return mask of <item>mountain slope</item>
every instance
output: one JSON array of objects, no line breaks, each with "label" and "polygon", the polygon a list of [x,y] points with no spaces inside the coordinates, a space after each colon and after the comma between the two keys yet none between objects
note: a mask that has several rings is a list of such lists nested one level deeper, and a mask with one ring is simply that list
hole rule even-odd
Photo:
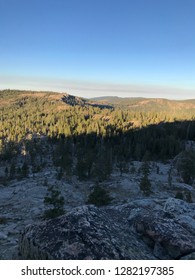
[{"label": "mountain slope", "polygon": [[93,98],[90,100],[101,102],[104,104],[111,104],[111,105],[124,108],[139,111],[137,110],[144,111],[154,111],[154,110],[158,111],[162,111],[183,110],[188,110],[190,109],[194,111],[195,114],[195,99],[187,100],[171,100],[160,98],[145,98],[139,97],[141,98],[137,98],[131,97],[133,98],[126,97],[128,98],[122,98],[115,96],[104,96],[102,97]]}]

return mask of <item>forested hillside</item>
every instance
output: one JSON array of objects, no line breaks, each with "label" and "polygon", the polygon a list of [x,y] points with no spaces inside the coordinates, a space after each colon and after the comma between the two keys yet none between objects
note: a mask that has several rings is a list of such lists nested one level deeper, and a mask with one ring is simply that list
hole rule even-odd
[{"label": "forested hillside", "polygon": [[51,140],[76,143],[78,147],[82,146],[83,152],[87,149],[89,155],[91,149],[95,154],[105,146],[107,153],[110,149],[115,156],[118,154],[126,159],[134,158],[139,160],[143,158],[145,154],[152,158],[162,158],[171,157],[179,152],[183,144],[182,140],[194,140],[195,134],[194,124],[195,112],[194,102],[189,103],[185,106],[181,106],[181,102],[174,102],[174,112],[168,104],[174,101],[166,101],[163,105],[163,111],[157,106],[162,100],[145,100],[143,104],[153,103],[152,110],[134,110],[135,106],[140,106],[140,100],[135,100],[138,104],[133,106],[121,109],[117,106],[112,108],[102,108],[101,104],[93,106],[88,103],[78,102],[73,105],[63,101],[63,94],[48,92],[31,92],[7,90],[0,92],[0,108],[1,112],[0,133],[0,146],[1,154],[5,156],[7,152],[14,153],[18,152],[18,144],[28,142],[33,136],[38,135],[41,137],[46,136]]},{"label": "forested hillside", "polygon": [[[7,90],[0,92],[1,125],[0,130],[0,137],[9,140],[18,142],[29,133],[38,133],[46,135],[50,137],[62,135],[69,136],[94,133],[103,137],[108,136],[114,136],[128,131],[134,129],[142,128],[152,124],[158,124],[164,122],[169,122],[190,120],[194,120],[195,116],[195,101],[173,101],[157,99],[141,99],[137,98],[127,99],[117,98],[118,103],[112,102],[115,107],[105,108],[102,106],[102,102],[96,103],[85,102],[85,100],[80,98],[75,98],[75,103],[71,100],[70,104],[66,104],[66,99],[63,94],[50,92],[32,92]],[[121,109],[119,105],[125,105]]]},{"label": "forested hillside", "polygon": [[[175,111],[170,110],[169,103],[174,101],[168,101],[164,103],[161,111],[157,105],[163,101],[159,100],[144,100],[145,104],[151,102],[155,104],[150,111],[147,110],[139,111],[133,109],[128,106],[121,108],[117,107],[104,108],[101,103],[93,103],[92,105],[86,100],[58,93],[48,92],[37,92],[6,90],[0,92],[0,107],[1,111],[0,134],[0,143],[1,159],[6,160],[10,160],[14,159],[16,155],[24,154],[30,155],[32,161],[43,148],[40,143],[44,141],[44,147],[48,146],[48,152],[52,149],[54,163],[70,173],[74,172],[82,179],[89,178],[93,176],[103,179],[107,178],[111,172],[113,164],[118,164],[121,168],[125,168],[126,163],[131,160],[163,160],[172,158],[185,148],[185,140],[195,140],[195,110],[193,102],[181,107],[181,102],[174,102]],[[140,100],[136,98],[133,102],[140,106]]]},{"label": "forested hillside", "polygon": [[194,114],[195,110],[195,99],[185,100],[171,100],[160,98],[127,98],[123,98],[112,96],[107,96],[103,97],[93,98],[91,100],[95,102],[96,101],[100,102],[104,104],[110,104],[116,107],[124,109],[129,109],[138,112],[138,111],[149,112],[149,111],[154,112],[166,112],[169,116],[170,112],[172,112],[176,118],[183,118],[188,117],[193,114]]}]

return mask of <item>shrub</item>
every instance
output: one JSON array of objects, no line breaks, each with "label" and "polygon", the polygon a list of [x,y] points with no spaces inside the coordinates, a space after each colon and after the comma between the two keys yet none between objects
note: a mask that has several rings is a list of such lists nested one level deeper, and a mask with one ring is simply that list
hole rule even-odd
[{"label": "shrub", "polygon": [[6,224],[8,219],[5,217],[0,217],[0,224]]},{"label": "shrub", "polygon": [[178,191],[175,196],[175,198],[182,200],[184,200],[184,196],[182,192]]},{"label": "shrub", "polygon": [[112,199],[107,191],[103,188],[99,186],[96,186],[92,192],[89,196],[87,203],[90,204],[94,204],[94,205],[99,207],[100,206],[108,205],[111,201]]}]

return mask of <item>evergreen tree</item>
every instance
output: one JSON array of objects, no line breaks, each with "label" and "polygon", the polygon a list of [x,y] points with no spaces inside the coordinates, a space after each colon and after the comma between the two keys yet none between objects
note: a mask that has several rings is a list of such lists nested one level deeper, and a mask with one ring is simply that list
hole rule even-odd
[{"label": "evergreen tree", "polygon": [[16,173],[16,166],[14,162],[12,162],[10,169],[10,171],[9,178],[12,179],[15,177]]},{"label": "evergreen tree", "polygon": [[64,214],[64,197],[60,195],[62,194],[60,192],[56,187],[52,186],[50,187],[48,187],[48,191],[47,194],[44,199],[44,202],[46,206],[49,206],[49,209],[45,210],[44,213],[44,218],[47,219],[54,218]]},{"label": "evergreen tree", "polygon": [[63,175],[63,171],[62,166],[58,171],[57,175],[57,179],[60,180],[62,179]]},{"label": "evergreen tree", "polygon": [[192,183],[195,178],[195,152],[190,152],[184,151],[186,152],[181,153],[177,163],[177,167],[178,171],[182,178],[184,182],[184,183],[188,184],[192,184]]},{"label": "evergreen tree", "polygon": [[118,155],[117,159],[117,163],[116,165],[120,172],[120,176],[122,176],[123,173],[128,172],[128,166],[127,161],[123,155]]},{"label": "evergreen tree", "polygon": [[26,161],[25,161],[22,166],[21,170],[22,174],[23,177],[27,177],[29,172],[29,167]]},{"label": "evergreen tree", "polygon": [[182,192],[178,191],[175,196],[175,198],[182,200],[184,200],[184,196]]},{"label": "evergreen tree", "polygon": [[142,173],[143,174],[140,182],[140,189],[144,194],[145,196],[149,196],[151,193],[151,183],[148,177],[149,173],[149,166],[148,162],[144,162],[141,167]]},{"label": "evergreen tree", "polygon": [[7,179],[8,175],[8,167],[6,165],[5,170],[5,176]]},{"label": "evergreen tree", "polygon": [[21,174],[22,172],[20,166],[18,166],[16,171],[17,175],[17,178],[20,179],[21,178]]},{"label": "evergreen tree", "polygon": [[87,169],[85,161],[83,157],[84,156],[78,155],[77,157],[77,161],[75,170],[77,177],[78,175],[79,180],[85,180],[87,177]]},{"label": "evergreen tree", "polygon": [[111,149],[107,148],[100,148],[98,155],[96,156],[96,160],[94,164],[93,174],[94,176],[98,181],[99,182],[101,182],[109,178],[110,175],[112,171],[112,154]]},{"label": "evergreen tree", "polygon": [[190,191],[186,191],[185,194],[186,200],[188,203],[192,203],[193,202],[191,192]]},{"label": "evergreen tree", "polygon": [[168,174],[168,183],[171,188],[172,185],[172,178],[171,171],[172,173],[171,169],[169,169]]}]

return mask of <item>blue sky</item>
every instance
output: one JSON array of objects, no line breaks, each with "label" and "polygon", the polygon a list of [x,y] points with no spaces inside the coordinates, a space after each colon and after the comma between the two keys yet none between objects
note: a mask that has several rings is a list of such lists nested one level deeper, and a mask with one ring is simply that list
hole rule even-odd
[{"label": "blue sky", "polygon": [[[98,95],[143,96],[173,98],[195,98],[195,0],[189,0],[46,0],[0,0],[0,88],[17,88],[54,90],[67,91],[71,93],[88,97]],[[115,89],[114,94],[111,89]]]}]

